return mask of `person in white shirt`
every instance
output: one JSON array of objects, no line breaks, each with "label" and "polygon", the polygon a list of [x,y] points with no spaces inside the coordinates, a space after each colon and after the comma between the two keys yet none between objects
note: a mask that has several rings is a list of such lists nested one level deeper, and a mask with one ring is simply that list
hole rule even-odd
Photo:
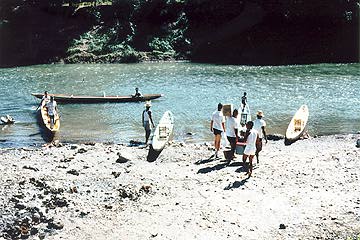
[{"label": "person in white shirt", "polygon": [[251,176],[253,167],[252,165],[252,161],[255,155],[256,151],[256,144],[259,140],[258,133],[254,128],[253,130],[253,123],[254,122],[250,121],[246,123],[247,131],[245,136],[246,140],[246,146],[244,150],[243,156],[243,160],[244,166],[248,157],[249,157],[249,167],[247,173],[249,178]]},{"label": "person in white shirt", "polygon": [[50,122],[51,126],[54,126],[55,122],[55,116],[58,110],[57,108],[57,104],[55,100],[54,102],[54,98],[55,97],[51,96],[50,100],[51,101],[46,104],[48,114],[50,118],[51,124]]},{"label": "person in white shirt", "polygon": [[265,129],[266,125],[266,122],[262,119],[264,115],[262,111],[260,110],[257,111],[257,117],[255,121],[254,119],[254,124],[253,128],[258,131],[259,136],[259,140],[256,146],[256,153],[257,163],[259,163],[259,153],[262,149],[262,141],[264,138],[266,143],[268,142],[266,133]]},{"label": "person in white shirt", "polygon": [[50,96],[49,96],[47,91],[45,91],[40,103],[36,110],[39,109],[43,102],[45,102],[46,105],[50,100]]},{"label": "person in white shirt", "polygon": [[225,128],[224,123],[225,123],[225,119],[221,110],[222,110],[223,105],[220,103],[218,105],[218,110],[214,112],[213,113],[211,119],[210,130],[215,134],[214,139],[215,153],[215,157],[218,158],[218,152],[220,148],[221,138],[222,131],[223,132],[225,132]]},{"label": "person in white shirt", "polygon": [[[142,123],[145,130],[145,144],[147,144],[151,133],[151,126],[154,128],[154,125],[152,117],[152,113],[150,109],[151,105],[151,102],[149,101],[148,100],[145,104],[146,109],[143,111],[142,116]],[[151,125],[150,124],[151,122]]]},{"label": "person in white shirt", "polygon": [[137,86],[135,89],[135,94],[131,96],[133,97],[136,98],[138,98],[142,97],[142,95],[139,91],[139,89]]},{"label": "person in white shirt", "polygon": [[227,118],[226,125],[226,132],[227,138],[230,144],[231,148],[231,154],[232,158],[231,159],[235,158],[235,155],[236,143],[238,139],[238,134],[239,124],[237,120],[238,113],[238,109],[234,109],[233,114],[231,117]]}]

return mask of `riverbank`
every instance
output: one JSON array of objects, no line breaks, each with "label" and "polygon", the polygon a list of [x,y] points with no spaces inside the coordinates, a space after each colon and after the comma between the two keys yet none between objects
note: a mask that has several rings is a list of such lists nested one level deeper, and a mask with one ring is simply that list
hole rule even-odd
[{"label": "riverbank", "polygon": [[360,149],[355,146],[360,134],[326,136],[299,141],[290,146],[284,146],[283,141],[268,141],[261,154],[260,164],[256,165],[252,177],[247,179],[240,157],[228,164],[224,159],[217,160],[209,159],[213,152],[211,144],[195,144],[173,143],[164,150],[156,162],[150,163],[146,162],[147,149],[122,145],[90,144],[57,146],[32,149],[0,149],[0,170],[2,174],[0,188],[0,237],[11,238],[29,235],[35,237],[50,239],[243,239],[326,239],[356,237],[360,236]]}]

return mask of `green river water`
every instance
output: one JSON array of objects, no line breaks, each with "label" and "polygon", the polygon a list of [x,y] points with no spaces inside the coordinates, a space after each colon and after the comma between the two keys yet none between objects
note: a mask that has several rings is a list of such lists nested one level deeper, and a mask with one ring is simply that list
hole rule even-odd
[{"label": "green river water", "polygon": [[[284,134],[291,117],[302,104],[307,104],[310,110],[309,129],[310,135],[322,135],[360,132],[360,64],[328,64],[281,66],[243,66],[198,64],[177,62],[173,63],[107,64],[45,65],[0,69],[0,116],[9,114],[17,120],[16,124],[9,126],[0,126],[0,147],[38,146],[46,142],[37,121],[35,110],[39,102],[30,93],[47,90],[52,93],[64,93],[76,95],[128,95],[133,93],[135,87],[139,87],[142,93],[161,93],[165,95],[152,103],[153,116],[156,124],[165,110],[171,110],[175,118],[175,140],[190,142],[200,142],[209,141],[213,138],[209,128],[211,113],[216,110],[218,102],[231,103],[238,107],[243,92],[247,91],[249,104],[253,117],[257,109],[263,110],[267,124],[267,131],[272,134],[277,133]],[[65,143],[84,142],[92,141],[102,142],[127,143],[131,140],[144,140],[144,133],[141,123],[141,115],[145,103],[106,103],[104,104],[60,104],[61,120],[61,129],[56,138]]]}]

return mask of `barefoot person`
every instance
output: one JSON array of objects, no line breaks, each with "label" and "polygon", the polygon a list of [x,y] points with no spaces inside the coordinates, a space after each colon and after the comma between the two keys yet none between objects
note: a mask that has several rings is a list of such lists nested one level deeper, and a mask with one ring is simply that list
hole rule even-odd
[{"label": "barefoot person", "polygon": [[268,142],[266,133],[265,129],[266,125],[266,122],[262,119],[263,117],[263,112],[260,110],[257,111],[257,117],[255,121],[254,119],[254,124],[253,128],[258,131],[259,136],[259,140],[256,145],[256,153],[257,163],[259,163],[259,153],[262,149],[262,139],[265,139],[266,144]]},{"label": "barefoot person", "polygon": [[245,91],[241,99],[242,107],[242,112],[244,112],[245,107],[247,103],[247,95],[246,97],[247,93]]},{"label": "barefoot person", "polygon": [[258,132],[254,129],[253,128],[253,123],[254,122],[250,121],[246,123],[246,125],[247,131],[245,137],[247,139],[246,142],[246,146],[243,155],[243,160],[244,166],[248,156],[249,158],[249,167],[247,173],[249,178],[251,176],[252,172],[253,164],[252,166],[252,161],[256,152],[256,143],[258,140]]},{"label": "barefoot person", "polygon": [[143,111],[142,116],[142,123],[145,130],[145,144],[147,144],[151,133],[151,127],[154,128],[154,125],[152,117],[152,113],[150,109],[151,105],[151,102],[149,101],[148,100],[145,104],[146,109]]},{"label": "barefoot person", "polygon": [[57,105],[56,101],[55,101],[53,96],[50,97],[50,103],[49,101],[46,105],[48,114],[50,118],[50,125],[52,129],[55,123],[55,116],[58,111]]},{"label": "barefoot person", "polygon": [[235,155],[236,143],[238,139],[238,133],[239,125],[237,119],[238,114],[238,110],[236,109],[234,109],[233,114],[231,117],[227,118],[226,125],[226,132],[227,138],[230,144],[231,148],[231,159],[235,158]]},{"label": "barefoot person", "polygon": [[47,91],[45,91],[43,96],[41,100],[39,105],[36,110],[40,108],[40,107],[43,103],[44,101],[45,103],[45,104],[49,102],[50,100],[50,96],[49,96]]},{"label": "barefoot person", "polygon": [[221,135],[224,130],[225,132],[225,128],[224,124],[225,120],[222,111],[221,111],[223,106],[220,102],[218,105],[218,110],[214,112],[213,113],[211,119],[210,129],[214,134],[214,140],[215,154],[215,158],[218,158],[218,152],[220,148],[221,139]]}]

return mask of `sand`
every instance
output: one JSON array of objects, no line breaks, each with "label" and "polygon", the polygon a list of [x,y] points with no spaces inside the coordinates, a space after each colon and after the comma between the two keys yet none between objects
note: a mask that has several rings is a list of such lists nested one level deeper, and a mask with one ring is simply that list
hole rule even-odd
[{"label": "sand", "polygon": [[0,149],[0,169],[1,173],[0,196],[0,238],[59,239],[348,239],[360,238],[360,149],[355,146],[360,134],[319,137],[300,141],[285,147],[283,141],[271,141],[263,147],[260,157],[260,163],[256,164],[251,178],[247,178],[240,155],[230,163],[222,159],[208,159],[213,154],[212,143],[196,144],[173,143],[165,148],[155,163],[146,162],[147,149],[122,145],[110,145],[97,143],[28,149]]}]

